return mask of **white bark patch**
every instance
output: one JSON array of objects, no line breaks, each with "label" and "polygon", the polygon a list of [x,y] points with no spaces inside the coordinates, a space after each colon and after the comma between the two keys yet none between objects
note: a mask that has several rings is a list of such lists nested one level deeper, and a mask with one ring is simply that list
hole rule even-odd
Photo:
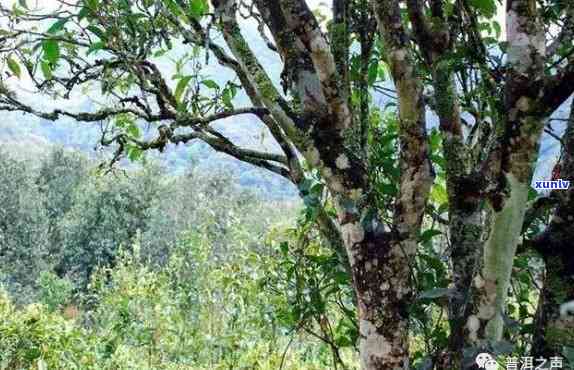
[{"label": "white bark patch", "polygon": [[324,106],[327,104],[324,96],[322,90],[320,82],[317,78],[315,74],[308,71],[300,71],[298,81],[297,83],[298,87],[298,91],[303,93],[305,95],[300,97],[305,104],[313,103],[309,105],[312,105],[316,109],[320,109],[320,106]]},{"label": "white bark patch", "polygon": [[536,50],[538,54],[543,56],[546,55],[546,42],[545,35],[542,31],[535,35],[534,41],[534,45],[533,45]]},{"label": "white bark patch", "polygon": [[513,10],[509,10],[506,17],[508,40],[509,47],[507,51],[508,61],[519,73],[527,73],[530,68],[535,62],[536,57],[535,54],[541,55],[545,55],[545,41],[543,32],[538,32],[529,34],[525,32],[531,26],[528,19],[519,15]]},{"label": "white bark patch", "polygon": [[365,233],[363,228],[358,221],[354,223],[348,223],[342,226],[342,233],[346,246],[352,246],[363,241]]},{"label": "white bark patch", "polygon": [[335,163],[338,169],[344,170],[350,168],[350,164],[348,159],[346,155],[344,154],[342,154],[338,156]]},{"label": "white bark patch", "polygon": [[392,345],[385,337],[378,333],[376,327],[369,321],[362,319],[360,321],[360,343],[359,343],[361,359],[363,369],[369,369],[373,368],[373,359],[380,359],[386,357],[391,354],[392,349]]},{"label": "white bark patch", "polygon": [[404,296],[410,292],[410,289],[406,287],[402,286],[398,286],[400,287],[396,289],[396,296],[399,300],[400,299]]},{"label": "white bark patch", "polygon": [[508,40],[509,44],[508,53],[508,60],[510,64],[517,65],[525,65],[527,69],[529,65],[528,61],[530,58],[528,54],[528,46],[530,42],[527,34],[521,32],[522,27],[521,18],[514,10],[509,10],[506,17]]},{"label": "white bark patch", "polygon": [[345,189],[342,183],[338,177],[334,176],[329,180],[329,183],[330,187],[334,192],[338,193],[342,193]]},{"label": "white bark patch", "polygon": [[352,200],[359,200],[362,196],[363,192],[361,188],[357,188],[351,190],[349,195]]},{"label": "white bark patch", "polygon": [[530,106],[530,100],[528,97],[524,96],[523,96],[516,102],[516,106],[520,111],[525,112],[526,112],[529,110]]},{"label": "white bark patch", "polygon": [[472,315],[467,319],[466,328],[467,328],[469,332],[469,336],[471,340],[477,340],[477,333],[480,327],[480,321],[478,317],[474,315]]},{"label": "white bark patch", "polygon": [[557,215],[553,215],[551,219],[551,222],[555,223],[560,224],[564,223],[564,219]]},{"label": "white bark patch", "polygon": [[484,287],[485,283],[485,282],[480,275],[477,275],[474,279],[474,284],[476,288],[480,289]]},{"label": "white bark patch", "polygon": [[403,209],[401,221],[398,226],[399,232],[404,233],[409,232],[410,227],[417,224],[419,219],[419,214],[418,209],[421,209],[426,200],[427,186],[430,185],[429,178],[427,178],[427,170],[415,169],[406,170],[404,177],[406,180],[401,182],[400,202]]},{"label": "white bark patch", "polygon": [[370,272],[373,266],[371,262],[370,261],[366,261],[365,266],[365,271],[369,272],[369,270]]},{"label": "white bark patch", "polygon": [[361,255],[357,248],[353,248],[355,244],[362,242],[365,236],[364,228],[358,223],[351,223],[345,224],[341,227],[341,231],[342,237],[348,252],[349,262],[351,266],[355,266],[356,261],[361,259]]},{"label": "white bark patch", "polygon": [[310,165],[317,167],[320,166],[321,161],[320,160],[320,153],[314,146],[306,151],[306,156],[305,156]]},{"label": "white bark patch", "polygon": [[223,22],[227,22],[235,20],[233,16],[230,14],[234,14],[233,8],[234,4],[234,1],[225,1],[223,4],[219,5],[217,9],[216,10],[216,14],[220,16],[221,16]]},{"label": "white bark patch", "polygon": [[494,317],[496,312],[494,306],[489,304],[484,304],[482,305],[481,305],[478,312],[478,316],[479,318],[484,320],[488,320]]},{"label": "white bark patch", "polygon": [[311,56],[312,56],[313,63],[319,74],[319,78],[323,81],[327,80],[331,76],[335,73],[335,67],[334,63],[330,54],[324,51],[331,50],[324,37],[320,31],[316,30],[313,35],[310,41],[310,45],[312,52]]},{"label": "white bark patch", "polygon": [[403,49],[397,49],[399,50],[392,51],[391,54],[391,58],[397,61],[404,61],[407,54],[407,52]]}]

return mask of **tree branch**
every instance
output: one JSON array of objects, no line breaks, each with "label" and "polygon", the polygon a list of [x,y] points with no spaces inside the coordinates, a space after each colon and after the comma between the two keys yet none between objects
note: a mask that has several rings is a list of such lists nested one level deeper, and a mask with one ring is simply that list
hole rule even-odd
[{"label": "tree branch", "polygon": [[202,132],[196,131],[197,132],[173,136],[170,140],[173,144],[186,143],[195,139],[200,139],[217,151],[225,153],[239,160],[268,170],[288,179],[290,179],[289,170],[283,166],[276,165],[270,162],[277,162],[284,164],[288,161],[281,155],[271,153],[267,153],[241,148],[233,144],[229,140],[219,137],[215,137]]}]

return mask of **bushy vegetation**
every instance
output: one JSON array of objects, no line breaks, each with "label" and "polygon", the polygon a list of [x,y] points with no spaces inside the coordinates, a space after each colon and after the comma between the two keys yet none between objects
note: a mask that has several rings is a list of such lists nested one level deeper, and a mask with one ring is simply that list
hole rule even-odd
[{"label": "bushy vegetation", "polygon": [[295,226],[296,204],[260,200],[250,193],[235,186],[232,178],[219,173],[207,176],[192,172],[180,177],[168,176],[151,163],[140,170],[108,176],[100,176],[95,164],[76,152],[56,150],[35,166],[2,154],[0,183],[6,198],[1,211],[6,213],[1,231],[3,239],[0,269],[2,273],[0,308],[0,369],[7,369],[298,369],[349,368],[356,364],[355,344],[357,333],[348,275],[340,269],[336,255],[323,246],[312,227],[313,215],[308,210]]},{"label": "bushy vegetation", "polygon": [[[0,368],[5,369],[37,368],[42,369],[231,369],[320,369],[328,367],[331,360],[329,348],[319,340],[307,334],[291,333],[275,314],[275,310],[285,305],[283,293],[260,289],[261,284],[274,268],[276,251],[269,245],[257,252],[249,248],[249,242],[238,235],[233,249],[223,258],[214,257],[214,243],[200,234],[192,233],[186,236],[171,256],[165,268],[156,271],[141,261],[139,246],[120,253],[114,269],[102,267],[94,273],[86,294],[78,302],[70,292],[71,281],[46,273],[41,278],[40,301],[17,309],[4,291],[0,300]],[[288,343],[296,335],[297,343]]]},{"label": "bushy vegetation", "polygon": [[90,162],[81,154],[60,149],[53,152],[36,165],[13,159],[4,153],[0,153],[0,179],[2,223],[1,227],[2,249],[0,270],[8,290],[13,293],[18,301],[33,301],[35,288],[41,271],[52,270],[60,277],[68,277],[73,280],[76,288],[85,288],[94,269],[99,266],[113,266],[120,246],[128,248],[137,236],[142,248],[142,257],[154,265],[162,265],[169,259],[170,249],[180,238],[184,232],[203,230],[213,237],[213,241],[221,254],[232,242],[229,238],[229,229],[240,222],[255,235],[262,235],[277,204],[289,212],[290,202],[277,203],[260,201],[250,192],[236,186],[233,177],[217,172],[202,176],[192,170],[184,176],[170,176],[153,163],[145,164],[142,169],[128,171],[120,170],[106,176],[98,168],[97,163]]}]

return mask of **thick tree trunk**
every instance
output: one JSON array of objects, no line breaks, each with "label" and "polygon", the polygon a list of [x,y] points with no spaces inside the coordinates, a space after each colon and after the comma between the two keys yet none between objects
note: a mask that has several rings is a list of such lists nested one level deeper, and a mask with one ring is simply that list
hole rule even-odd
[{"label": "thick tree trunk", "polygon": [[351,247],[353,270],[353,277],[358,303],[358,315],[360,331],[359,347],[362,370],[409,369],[409,318],[408,314],[409,306],[412,302],[413,294],[410,278],[411,273],[409,265],[414,251],[413,244],[400,243],[393,240],[389,234],[376,230],[362,231],[360,226],[352,225],[344,225],[346,240],[354,245]]},{"label": "thick tree trunk", "polygon": [[453,74],[449,61],[443,56],[432,59],[432,72],[435,91],[435,109],[439,117],[440,127],[443,139],[443,152],[446,162],[446,185],[449,198],[449,234],[451,250],[450,260],[452,269],[452,277],[454,292],[449,298],[448,314],[451,332],[449,340],[449,354],[446,360],[451,368],[460,368],[463,361],[463,347],[471,341],[470,332],[465,325],[474,308],[472,282],[478,271],[483,246],[484,220],[480,197],[478,195],[476,179],[471,178],[469,152],[462,134],[460,111]]},{"label": "thick tree trunk", "polygon": [[513,262],[522,229],[534,165],[538,154],[539,143],[544,127],[544,122],[539,105],[539,93],[544,83],[544,62],[545,50],[544,29],[538,15],[535,0],[509,0],[507,4],[507,20],[508,58],[509,68],[505,88],[503,125],[498,128],[497,146],[491,156],[490,170],[495,174],[488,188],[491,210],[491,221],[488,239],[484,247],[483,265],[479,275],[473,280],[478,293],[475,312],[467,320],[469,335],[477,346],[501,340],[503,332],[503,315],[505,310]]},{"label": "thick tree trunk", "polygon": [[501,210],[494,210],[491,218],[490,235],[484,247],[483,265],[481,273],[475,279],[475,285],[479,292],[480,299],[478,303],[476,315],[469,318],[467,325],[471,339],[485,339],[498,342],[502,337],[503,323],[503,314],[505,310],[513,263],[522,227],[530,187],[529,183],[520,181],[511,173],[507,175],[509,196]]},{"label": "thick tree trunk", "polygon": [[[278,93],[244,40],[235,19],[236,4],[234,0],[213,0],[215,7],[221,19],[223,33],[227,43],[262,103],[293,142],[311,167],[318,170],[330,191],[337,209],[338,222],[350,264],[357,298],[358,316],[360,323],[360,353],[363,370],[409,369],[409,323],[408,310],[413,298],[410,269],[415,252],[423,214],[433,178],[426,135],[425,116],[421,83],[415,76],[407,47],[401,43],[406,39],[390,30],[387,36],[395,41],[390,60],[399,98],[399,118],[400,164],[401,174],[399,192],[395,206],[392,230],[384,230],[379,212],[370,201],[371,190],[365,170],[367,166],[362,157],[346,150],[346,132],[352,128],[352,116],[346,95],[342,93],[336,61],[329,52],[328,45],[308,6],[301,0],[280,1],[279,6],[261,0],[256,3],[275,40],[284,64],[282,76],[284,89],[293,92],[300,102],[300,110],[296,114]],[[396,2],[392,12],[394,27],[401,22],[398,6]],[[332,224],[324,222],[322,227],[329,232],[333,231]]]},{"label": "thick tree trunk", "polygon": [[[399,192],[395,206],[392,232],[388,233],[388,238],[376,233],[366,238],[364,243],[357,245],[366,259],[359,264],[354,265],[354,281],[359,302],[359,312],[361,335],[360,350],[363,370],[402,369],[409,369],[409,305],[413,303],[412,274],[413,258],[416,252],[418,237],[427,200],[434,177],[429,157],[422,84],[415,72],[414,65],[405,31],[402,24],[399,5],[396,1],[381,0],[373,2],[379,29],[383,35],[388,48],[387,59],[396,88],[398,97],[399,118],[400,166],[401,173]],[[350,259],[357,261],[358,255]]]},{"label": "thick tree trunk", "polygon": [[562,159],[559,164],[561,179],[571,181],[571,187],[568,191],[561,191],[557,195],[560,201],[550,224],[545,231],[534,240],[534,246],[542,255],[545,261],[546,269],[543,287],[536,315],[533,345],[533,353],[538,356],[548,357],[560,355],[564,346],[574,348],[574,187],[572,187],[574,183],[574,102],[571,109],[568,125],[563,139],[564,143]]},{"label": "thick tree trunk", "polygon": [[449,298],[448,312],[449,316],[449,324],[451,332],[448,345],[449,355],[448,362],[452,368],[460,368],[463,360],[463,350],[466,344],[472,342],[471,333],[467,327],[467,322],[474,309],[474,288],[472,284],[481,265],[483,242],[482,238],[484,221],[484,217],[478,203],[477,205],[465,210],[453,210],[449,215],[449,228],[451,251],[450,257],[452,270],[452,277],[454,292]]},{"label": "thick tree trunk", "polygon": [[543,283],[544,284],[539,301],[534,326],[535,327],[532,350],[533,355],[548,358],[555,356],[564,356],[563,351],[564,347],[574,348],[574,260],[572,256],[574,252],[574,227],[570,226],[568,235],[554,235],[555,240],[544,240],[545,257],[546,271]]}]

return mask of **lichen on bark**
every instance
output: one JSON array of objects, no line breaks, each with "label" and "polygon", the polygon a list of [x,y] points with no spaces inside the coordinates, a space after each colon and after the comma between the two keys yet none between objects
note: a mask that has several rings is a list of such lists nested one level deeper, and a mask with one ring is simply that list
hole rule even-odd
[{"label": "lichen on bark", "polygon": [[516,249],[522,228],[529,189],[529,183],[523,183],[517,180],[513,174],[507,174],[507,181],[510,194],[501,211],[493,213],[490,234],[484,248],[484,264],[481,273],[481,277],[484,281],[481,291],[477,316],[485,325],[484,339],[495,341],[502,339],[503,315],[506,310],[506,305],[510,280]]}]

